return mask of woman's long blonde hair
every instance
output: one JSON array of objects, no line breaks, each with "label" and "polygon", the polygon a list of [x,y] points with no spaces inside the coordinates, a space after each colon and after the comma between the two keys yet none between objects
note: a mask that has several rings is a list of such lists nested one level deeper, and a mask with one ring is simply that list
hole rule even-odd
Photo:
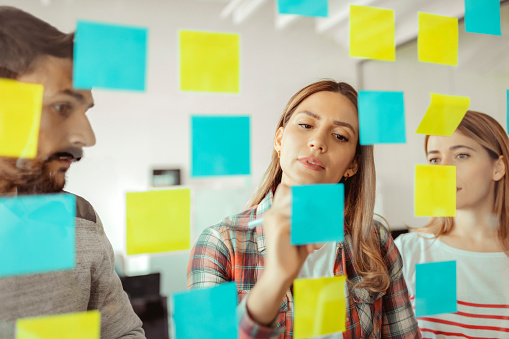
[{"label": "woman's long blonde hair", "polygon": [[[493,212],[498,218],[498,230],[497,235],[500,243],[505,252],[509,255],[509,180],[507,180],[507,171],[509,171],[509,139],[507,133],[499,123],[493,118],[486,114],[469,110],[464,117],[457,129],[461,133],[479,143],[488,153],[493,160],[497,160],[502,154],[506,173],[500,180],[495,183],[495,197],[494,201]],[[434,217],[425,226],[434,234],[436,238],[451,232],[454,227],[454,217]],[[427,144],[428,146],[429,134],[425,138],[425,152],[428,153]]]},{"label": "woman's long blonde hair", "polygon": [[[358,165],[358,172],[347,180],[342,180],[345,186],[345,233],[351,234],[353,242],[353,264],[364,280],[356,285],[356,287],[363,287],[375,292],[385,291],[390,286],[390,279],[379,248],[378,240],[373,229],[373,217],[374,213],[376,180],[373,151],[373,146],[361,146],[358,139],[354,159]],[[341,94],[350,100],[357,109],[357,91],[347,83],[324,80],[312,84],[300,90],[289,100],[279,120],[276,131],[281,127],[285,127],[297,107],[307,98],[317,92],[327,91]],[[265,174],[259,187],[252,197],[251,205],[258,205],[268,193],[275,190],[282,180],[282,171],[277,153],[273,149],[271,162]]]}]

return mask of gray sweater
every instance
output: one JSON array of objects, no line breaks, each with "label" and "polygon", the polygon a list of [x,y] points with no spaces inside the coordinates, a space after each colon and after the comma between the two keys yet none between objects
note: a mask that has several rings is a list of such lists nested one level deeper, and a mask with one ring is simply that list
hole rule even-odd
[{"label": "gray sweater", "polygon": [[126,294],[123,290],[120,280],[114,270],[114,257],[112,247],[104,232],[102,224],[93,208],[87,201],[80,197],[76,197],[77,202],[76,219],[76,266],[73,270],[4,278],[0,280],[0,338],[5,339],[14,338],[15,325],[16,319],[30,317],[96,310],[101,311],[101,338],[145,338],[142,323],[134,312]]}]

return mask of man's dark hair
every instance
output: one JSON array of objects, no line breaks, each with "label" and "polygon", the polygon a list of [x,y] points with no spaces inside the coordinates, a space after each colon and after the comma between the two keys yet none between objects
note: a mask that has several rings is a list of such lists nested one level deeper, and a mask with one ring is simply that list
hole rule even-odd
[{"label": "man's dark hair", "polygon": [[41,56],[46,55],[62,58],[73,58],[73,47],[74,33],[67,34],[62,32],[56,28],[28,13],[13,7],[4,6],[0,6],[0,77],[15,79],[21,75],[28,72],[36,59]]}]

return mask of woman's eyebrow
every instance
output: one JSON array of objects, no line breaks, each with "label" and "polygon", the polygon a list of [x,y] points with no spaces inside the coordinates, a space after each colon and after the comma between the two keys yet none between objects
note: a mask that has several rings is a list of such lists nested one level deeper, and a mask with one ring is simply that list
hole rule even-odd
[{"label": "woman's eyebrow", "polygon": [[[461,148],[465,148],[475,152],[475,149],[472,148],[468,146],[464,145],[454,145],[449,148],[449,150],[453,151]],[[436,154],[441,153],[437,150],[431,150],[426,153],[428,154]]]},{"label": "woman's eyebrow", "polygon": [[[334,120],[333,123],[334,125],[342,127],[346,127],[350,129],[353,133],[355,136],[355,130],[351,124],[344,122],[336,120]],[[298,114],[305,114],[309,116],[318,120],[321,120],[321,116],[318,115],[318,114],[306,110],[298,112]]]}]

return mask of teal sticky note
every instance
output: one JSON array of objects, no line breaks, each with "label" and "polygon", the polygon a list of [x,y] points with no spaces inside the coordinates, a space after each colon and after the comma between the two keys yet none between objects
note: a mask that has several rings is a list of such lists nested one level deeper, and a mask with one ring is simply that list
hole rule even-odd
[{"label": "teal sticky note", "polygon": [[147,43],[148,29],[144,28],[79,20],[77,24],[74,48],[73,87],[79,89],[87,89],[96,88],[125,90],[144,91],[146,86]]},{"label": "teal sticky note", "polygon": [[343,241],[344,237],[344,231],[343,227],[344,219],[344,184],[317,184],[315,185],[292,186],[292,205],[291,228],[291,244],[298,245],[316,243],[322,243],[328,241]]},{"label": "teal sticky note", "polygon": [[192,154],[191,177],[217,176],[238,175],[248,175],[251,173],[250,158],[250,116],[191,116],[191,145]]},{"label": "teal sticky note", "polygon": [[279,14],[290,14],[303,16],[316,17],[328,17],[328,0],[278,0],[277,2]]},{"label": "teal sticky note", "polygon": [[453,313],[457,312],[457,298],[456,261],[449,261],[445,262],[439,262],[416,264],[415,268],[416,274],[416,286],[415,307],[416,317],[420,317],[446,313]]},{"label": "teal sticky note", "polygon": [[358,100],[358,107],[360,135],[360,145],[367,145],[393,143],[406,143],[405,115],[404,102],[404,96],[403,92],[376,91],[359,91]]},{"label": "teal sticky note", "polygon": [[[179,339],[189,338],[212,339],[220,338],[229,339],[237,339],[238,335],[236,314],[237,300],[236,282],[229,282],[214,287],[192,290],[186,292],[176,293],[172,295],[172,311],[174,323],[174,338]],[[196,319],[199,315],[199,321],[190,321]]]},{"label": "teal sticky note", "polygon": [[75,196],[68,194],[48,194],[44,195],[34,195],[0,198],[0,257],[2,261],[0,268],[0,277],[31,274],[74,269],[76,260],[75,248],[76,236],[75,225],[76,205]]},{"label": "teal sticky note", "polygon": [[500,0],[465,0],[465,28],[466,32],[488,34],[501,36],[501,31]]}]

